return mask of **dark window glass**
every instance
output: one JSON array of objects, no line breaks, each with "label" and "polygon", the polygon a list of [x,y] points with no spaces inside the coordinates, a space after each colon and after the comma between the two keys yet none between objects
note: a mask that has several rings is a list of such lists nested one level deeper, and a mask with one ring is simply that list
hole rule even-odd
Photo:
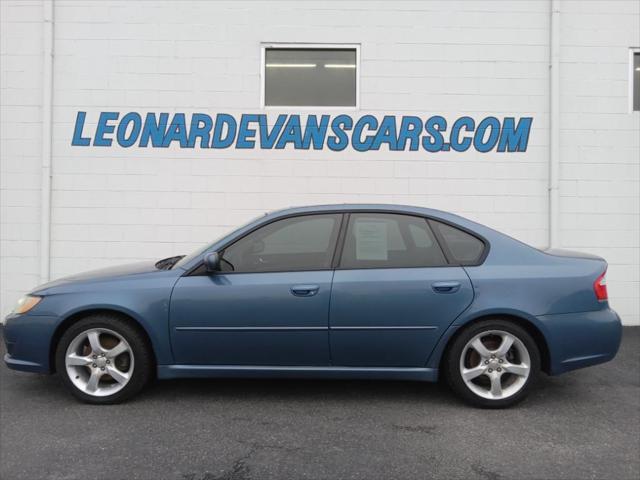
[{"label": "dark window glass", "polygon": [[264,100],[265,106],[356,106],[357,72],[356,49],[284,48],[265,48]]},{"label": "dark window glass", "polygon": [[633,111],[640,111],[640,52],[633,54]]},{"label": "dark window glass", "polygon": [[363,213],[351,215],[340,265],[343,268],[355,269],[360,268],[395,268],[441,266],[447,264],[446,260],[425,219],[406,215],[390,214]]},{"label": "dark window glass", "polygon": [[470,264],[477,263],[482,256],[485,247],[483,242],[474,236],[459,229],[436,221],[430,221],[431,225],[439,232],[445,243],[453,260],[457,263],[464,264]]},{"label": "dark window glass", "polygon": [[225,249],[222,256],[221,267],[222,271],[252,272],[311,270],[330,268],[340,224],[341,215],[314,215],[284,219],[271,223],[244,237]]}]

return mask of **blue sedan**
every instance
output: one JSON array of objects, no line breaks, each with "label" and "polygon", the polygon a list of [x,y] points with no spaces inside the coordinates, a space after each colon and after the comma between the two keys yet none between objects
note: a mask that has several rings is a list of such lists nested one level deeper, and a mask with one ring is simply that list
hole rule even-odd
[{"label": "blue sedan", "polygon": [[189,255],[105,269],[57,280],[41,286],[22,298],[5,322],[6,364],[15,370],[57,374],[77,399],[102,405],[122,401],[139,392],[152,378],[215,377],[282,377],[392,379],[435,381],[442,375],[456,393],[474,406],[499,408],[513,405],[527,395],[541,371],[552,375],[612,360],[622,339],[619,316],[608,305],[605,276],[607,265],[603,258],[581,253],[536,249],[482,225],[445,212],[415,207],[383,205],[331,205],[287,209],[263,216]]}]

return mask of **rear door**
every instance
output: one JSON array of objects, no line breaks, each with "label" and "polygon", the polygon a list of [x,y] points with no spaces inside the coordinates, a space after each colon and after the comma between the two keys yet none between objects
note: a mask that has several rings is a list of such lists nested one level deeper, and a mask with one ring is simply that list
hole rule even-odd
[{"label": "rear door", "polygon": [[473,293],[470,281],[463,268],[449,264],[427,220],[421,217],[400,214],[378,213],[352,213],[349,219],[339,266],[334,275],[330,311],[330,337],[332,364],[342,366],[424,367],[430,353],[443,332],[472,301]]}]

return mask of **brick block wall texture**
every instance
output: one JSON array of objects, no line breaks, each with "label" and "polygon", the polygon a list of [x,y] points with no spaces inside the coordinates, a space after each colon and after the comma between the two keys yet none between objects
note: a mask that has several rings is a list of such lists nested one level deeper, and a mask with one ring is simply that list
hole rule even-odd
[{"label": "brick block wall texture", "polygon": [[[375,202],[413,204],[451,211],[488,225],[535,246],[546,246],[548,234],[549,83],[550,4],[546,1],[366,2],[243,2],[173,2],[55,1],[53,116],[51,278],[120,263],[186,253],[264,211],[294,205],[341,202]],[[446,153],[370,151],[208,150],[71,147],[71,138],[77,110],[87,111],[87,123],[95,122],[100,111],[260,113],[260,47],[263,42],[353,43],[361,45],[360,110],[356,114],[441,116],[533,116],[534,122],[528,149],[523,153]],[[640,186],[640,112],[628,112],[629,47],[640,47],[640,3],[633,1],[562,1],[561,6],[561,114],[560,247],[602,254],[610,263],[608,278],[611,303],[626,324],[640,324]],[[0,45],[1,273],[0,312],[5,315],[18,297],[39,283],[40,188],[43,64],[43,1],[0,1]],[[320,110],[283,109],[284,113],[327,113]]]}]

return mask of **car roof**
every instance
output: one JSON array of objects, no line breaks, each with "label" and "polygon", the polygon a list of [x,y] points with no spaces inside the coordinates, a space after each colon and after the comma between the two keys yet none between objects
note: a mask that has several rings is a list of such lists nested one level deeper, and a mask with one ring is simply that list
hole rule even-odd
[{"label": "car roof", "polygon": [[452,222],[471,229],[480,225],[469,220],[454,214],[440,210],[416,206],[392,204],[343,203],[341,204],[329,204],[291,207],[274,211],[267,213],[264,219],[272,219],[294,215],[302,214],[332,212],[369,212],[374,211],[378,212],[401,213],[433,217]]},{"label": "car roof", "polygon": [[389,204],[347,203],[342,203],[338,204],[327,204],[300,206],[294,206],[276,210],[268,213],[268,215],[276,215],[278,216],[302,213],[325,212],[330,211],[398,211],[415,212],[419,211],[424,214],[431,212],[435,214],[446,213],[437,210],[421,207],[405,205]]}]

